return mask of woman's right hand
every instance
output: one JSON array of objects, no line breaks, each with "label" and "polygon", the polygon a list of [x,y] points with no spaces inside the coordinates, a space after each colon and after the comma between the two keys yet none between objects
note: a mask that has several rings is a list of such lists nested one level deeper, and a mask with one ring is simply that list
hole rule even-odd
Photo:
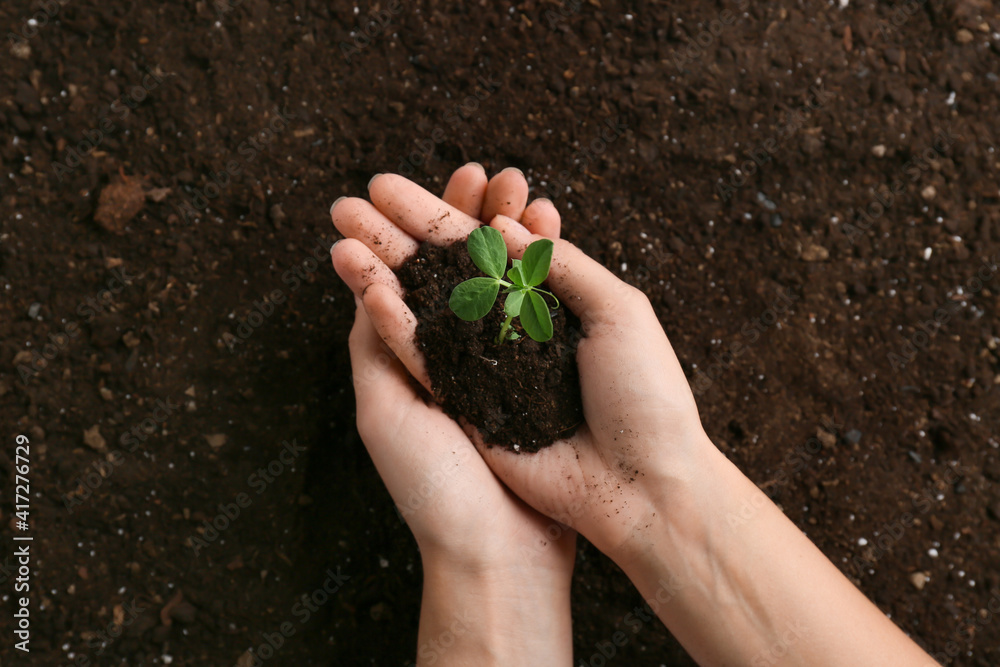
[{"label": "woman's right hand", "polygon": [[[678,479],[690,472],[697,460],[709,451],[718,452],[704,434],[693,395],[682,369],[647,297],[565,240],[554,238],[553,258],[547,286],[580,318],[583,329],[576,353],[579,370],[585,422],[571,437],[531,455],[517,454],[503,448],[487,448],[479,441],[481,453],[501,480],[536,509],[576,529],[612,558],[623,558],[642,545],[643,528],[664,518],[657,508],[671,505],[670,492],[678,487]],[[511,256],[519,259],[528,245],[541,237],[510,218],[499,214],[491,223],[503,236]]]}]

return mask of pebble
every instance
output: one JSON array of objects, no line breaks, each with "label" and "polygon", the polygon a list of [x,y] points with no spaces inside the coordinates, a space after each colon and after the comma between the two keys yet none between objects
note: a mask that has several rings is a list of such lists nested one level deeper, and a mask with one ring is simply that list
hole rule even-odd
[{"label": "pebble", "polygon": [[35,319],[40,311],[42,307],[40,303],[36,302],[32,303],[28,310],[28,317],[31,319]]},{"label": "pebble", "polygon": [[937,195],[936,188],[932,185],[928,185],[921,191],[921,195],[924,200],[929,201],[933,200]]},{"label": "pebble", "polygon": [[94,221],[107,231],[119,234],[124,234],[126,224],[132,220],[143,208],[145,203],[145,193],[142,186],[142,182],[138,177],[116,179],[103,188],[98,199],[98,207],[94,214]]},{"label": "pebble", "polygon": [[772,212],[777,210],[777,205],[771,200],[762,192],[758,191],[756,195],[758,202],[760,202],[765,209]]},{"label": "pebble", "polygon": [[874,156],[881,158],[886,154],[886,148],[883,144],[879,144],[872,147],[871,151]]},{"label": "pebble", "polygon": [[27,42],[22,40],[23,41],[16,41],[12,44],[10,49],[11,53],[14,57],[22,60],[26,60],[30,58],[32,53],[31,47]]},{"label": "pebble", "polygon": [[269,216],[273,224],[276,229],[281,229],[283,222],[288,218],[283,209],[282,203],[277,203],[270,207],[269,212]]},{"label": "pebble", "polygon": [[226,434],[217,433],[213,434],[207,434],[203,436],[212,449],[218,449],[225,445],[227,438]]},{"label": "pebble", "polygon": [[807,262],[816,262],[826,260],[829,256],[829,251],[824,247],[814,244],[810,244],[804,248],[801,254],[801,259]]},{"label": "pebble", "polygon": [[973,33],[967,29],[963,29],[957,30],[955,38],[957,43],[962,44],[967,44],[973,41],[974,37]]},{"label": "pebble", "polygon": [[929,576],[923,572],[915,572],[910,575],[910,580],[912,584],[918,591],[923,590],[926,584],[929,580]]},{"label": "pebble", "polygon": [[862,436],[862,432],[856,429],[851,429],[846,432],[844,436],[846,442],[850,444],[857,444],[861,440]]},{"label": "pebble", "polygon": [[821,428],[817,428],[816,435],[822,444],[823,446],[832,448],[836,446],[836,436]]},{"label": "pebble", "polygon": [[770,219],[770,223],[772,227],[781,227],[783,223],[782,217],[778,213],[773,213]]},{"label": "pebble", "polygon": [[89,429],[86,429],[83,434],[83,438],[84,444],[94,450],[102,453],[107,451],[107,446],[105,438],[100,434],[99,425],[95,425]]}]

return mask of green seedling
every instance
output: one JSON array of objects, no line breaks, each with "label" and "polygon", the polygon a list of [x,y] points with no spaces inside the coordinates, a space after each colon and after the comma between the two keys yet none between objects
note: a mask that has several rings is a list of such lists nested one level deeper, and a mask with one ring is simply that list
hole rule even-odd
[{"label": "green seedling", "polygon": [[553,325],[549,307],[543,295],[551,297],[555,308],[559,307],[558,299],[552,294],[539,288],[548,276],[554,245],[551,240],[543,239],[530,244],[520,260],[512,259],[511,268],[507,270],[507,249],[500,232],[490,226],[483,226],[470,233],[467,242],[468,251],[475,264],[488,277],[475,277],[461,283],[455,287],[450,297],[449,306],[458,317],[466,321],[476,321],[487,315],[493,307],[502,287],[506,297],[503,306],[506,316],[496,340],[498,344],[520,337],[511,327],[514,318],[519,317],[525,332],[533,339],[540,342],[548,341],[553,336]]}]

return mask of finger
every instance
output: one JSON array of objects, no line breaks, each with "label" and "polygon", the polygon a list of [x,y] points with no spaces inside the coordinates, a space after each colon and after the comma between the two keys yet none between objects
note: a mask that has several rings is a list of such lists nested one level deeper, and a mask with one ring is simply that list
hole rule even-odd
[{"label": "finger", "polygon": [[531,233],[552,239],[559,238],[561,231],[561,217],[553,203],[548,198],[540,198],[533,201],[525,210],[521,218],[522,225]]},{"label": "finger", "polygon": [[[349,346],[352,372],[359,422],[371,415],[394,415],[406,412],[398,409],[386,410],[385,405],[400,406],[417,398],[407,379],[406,370],[392,352],[383,342],[363,307],[359,307],[355,315],[355,321],[349,337]],[[376,419],[371,419],[376,426],[393,428],[393,424],[383,421],[380,425]]]},{"label": "finger", "polygon": [[442,201],[418,185],[397,174],[382,174],[373,179],[369,186],[369,194],[376,208],[393,223],[419,241],[428,241],[436,245],[445,246],[458,241],[464,241],[469,233],[481,225],[479,220]]},{"label": "finger", "polygon": [[366,246],[356,239],[349,238],[340,241],[331,248],[331,257],[335,269],[357,298],[362,298],[368,288],[374,284],[385,285],[401,298],[406,294],[396,276],[388,266]]},{"label": "finger", "polygon": [[417,346],[416,335],[417,319],[411,310],[393,289],[385,284],[374,283],[364,292],[363,303],[366,311],[380,337],[395,354],[413,377],[429,391],[432,391],[424,356]]},{"label": "finger", "polygon": [[487,188],[482,214],[482,219],[486,221],[492,220],[496,215],[505,215],[514,219],[520,219],[525,209],[528,195],[528,184],[522,172],[518,168],[510,167],[505,169],[491,179]]},{"label": "finger", "polygon": [[[571,243],[563,239],[554,239],[553,257],[547,283],[555,294],[586,324],[615,322],[627,313],[623,312],[622,301],[635,290]],[[502,233],[511,257],[520,258],[529,244],[543,237],[532,234],[519,223],[504,216],[497,216],[490,224]]]},{"label": "finger", "polygon": [[344,198],[336,202],[331,209],[331,215],[334,225],[345,237],[354,238],[362,242],[376,254],[389,268],[397,268],[417,252],[420,245],[418,241],[390,221],[368,202],[358,198]]},{"label": "finger", "polygon": [[479,220],[487,188],[488,180],[484,167],[477,162],[471,162],[456,170],[452,175],[442,197],[443,201],[469,216]]}]

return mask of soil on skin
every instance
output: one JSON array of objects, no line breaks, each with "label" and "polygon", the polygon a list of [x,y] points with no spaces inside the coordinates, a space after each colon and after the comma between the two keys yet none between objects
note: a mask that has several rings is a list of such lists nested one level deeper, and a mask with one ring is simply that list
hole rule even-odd
[{"label": "soil on skin", "polygon": [[[584,419],[575,354],[581,331],[579,319],[569,310],[561,307],[552,311],[554,334],[550,341],[539,343],[529,338],[516,319],[513,326],[520,339],[499,344],[494,341],[505,318],[501,307],[496,306],[480,321],[466,322],[457,317],[447,305],[454,286],[467,279],[483,274],[474,266],[463,241],[444,248],[424,243],[417,254],[396,272],[407,293],[406,302],[417,318],[417,339],[427,361],[427,369],[435,395],[446,412],[453,417],[463,417],[480,431],[484,442],[522,452],[534,452],[574,433]],[[505,297],[502,293],[497,302],[501,305]]]},{"label": "soil on skin", "polygon": [[[0,53],[0,622],[0,663],[15,665],[153,665],[230,667],[289,623],[281,649],[263,665],[409,665],[416,657],[421,578],[419,552],[356,433],[348,337],[356,305],[329,265],[330,205],[339,195],[361,195],[374,172],[401,172],[438,194],[457,165],[476,159],[491,173],[516,165],[564,215],[563,236],[649,296],[693,385],[708,435],[894,622],[951,665],[989,667],[1000,660],[1000,413],[1000,273],[988,268],[1000,255],[999,21],[995,4],[970,0],[895,3],[817,0],[456,3],[430,0],[373,3],[222,1],[120,2],[3,0],[0,25],[26,42]],[[693,665],[614,565],[581,540],[574,576],[573,629],[577,665]],[[12,641],[14,436],[31,440],[32,653],[17,653]],[[280,463],[284,440],[308,449]],[[137,618],[120,635],[107,627],[134,612]],[[241,493],[253,502],[229,521]],[[143,188],[145,203],[122,188]]]}]

